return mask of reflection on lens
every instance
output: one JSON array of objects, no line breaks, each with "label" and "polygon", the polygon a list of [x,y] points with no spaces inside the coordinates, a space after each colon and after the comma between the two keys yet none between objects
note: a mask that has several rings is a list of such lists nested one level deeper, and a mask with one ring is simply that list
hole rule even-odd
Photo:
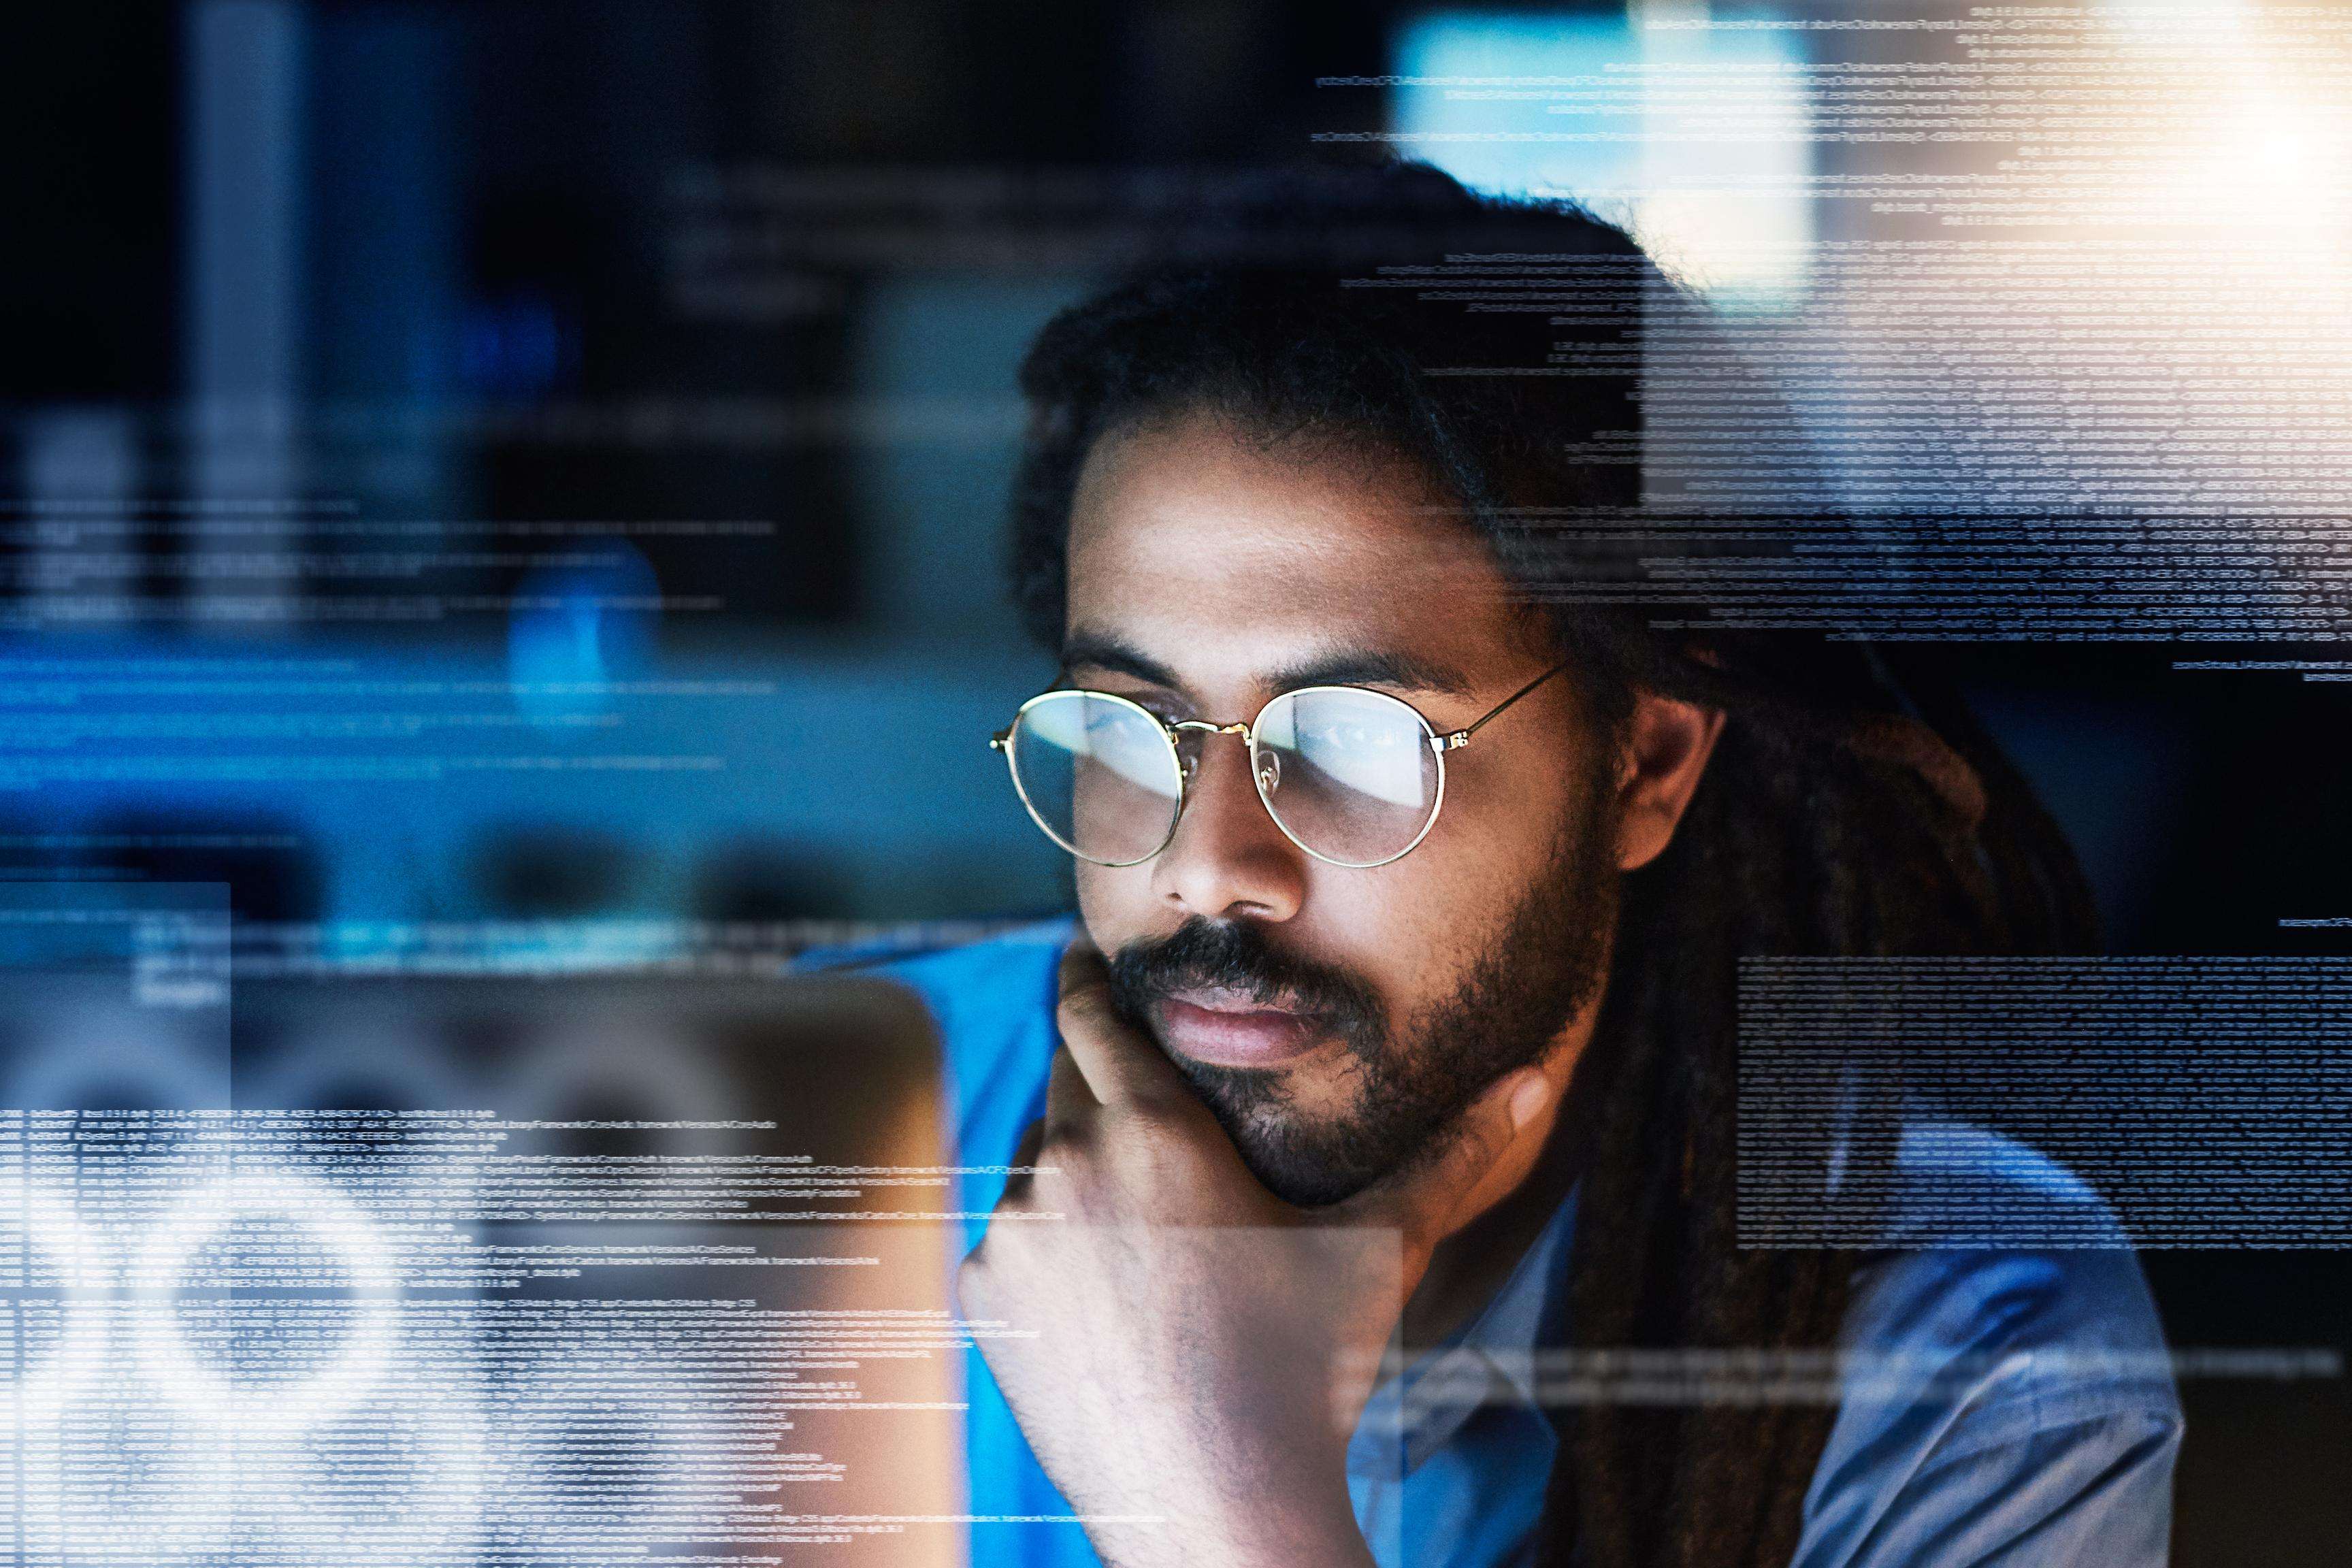
[{"label": "reflection on lens", "polygon": [[1034,820],[1063,847],[1086,858],[1113,865],[1135,864],[1156,854],[1171,834],[1181,802],[1181,773],[1177,753],[1156,720],[1132,702],[1102,694],[1069,691],[1046,693],[1025,707],[1013,728],[1009,750],[1015,783]]},{"label": "reflection on lens", "polygon": [[1297,842],[1314,853],[1342,864],[1369,867],[1394,858],[1416,844],[1434,816],[1439,799],[1439,763],[1429,728],[1410,704],[1377,692],[1349,688],[1312,688],[1278,697],[1260,716],[1254,765],[1267,808]]}]

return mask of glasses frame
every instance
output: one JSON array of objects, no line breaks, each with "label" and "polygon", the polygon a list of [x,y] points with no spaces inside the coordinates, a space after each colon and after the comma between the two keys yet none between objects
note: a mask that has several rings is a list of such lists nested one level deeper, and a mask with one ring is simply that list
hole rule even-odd
[{"label": "glasses frame", "polygon": [[[1432,830],[1442,811],[1446,791],[1445,753],[1466,746],[1476,731],[1570,665],[1564,661],[1547,669],[1466,726],[1441,732],[1412,702],[1366,686],[1328,683],[1307,686],[1276,694],[1248,721],[1170,721],[1127,697],[1086,688],[1055,687],[1023,702],[1012,723],[990,737],[989,746],[1003,754],[1015,792],[1031,818],[1053,843],[1075,858],[1108,868],[1120,868],[1144,864],[1167,849],[1180,828],[1196,767],[1180,746],[1182,733],[1243,737],[1249,753],[1251,777],[1263,808],[1285,837],[1301,851],[1323,863],[1351,869],[1369,869],[1392,863],[1415,848]],[[1303,842],[1284,822],[1269,799],[1256,760],[1259,724],[1269,708],[1286,699],[1325,691],[1361,692],[1396,704],[1412,715],[1436,758],[1437,784],[1427,817],[1412,839],[1397,852],[1371,863],[1335,859]],[[1056,835],[1026,794],[1010,743],[1024,717],[1038,703],[1067,695],[1082,695],[1133,710],[1160,730],[1178,767],[1178,795],[1167,834],[1152,850],[1133,859],[1107,860],[1084,854]]]}]

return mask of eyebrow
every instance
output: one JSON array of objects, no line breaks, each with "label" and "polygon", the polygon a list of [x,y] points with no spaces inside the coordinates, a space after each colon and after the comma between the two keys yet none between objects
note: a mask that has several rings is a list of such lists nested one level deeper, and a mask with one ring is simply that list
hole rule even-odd
[{"label": "eyebrow", "polygon": [[[1475,688],[1464,673],[1439,661],[1398,651],[1370,648],[1334,648],[1265,672],[1263,679],[1271,689],[1282,691],[1319,685],[1364,685],[1465,697],[1475,695]],[[1174,670],[1116,634],[1082,628],[1066,638],[1060,662],[1064,673],[1083,666],[1125,675],[1190,697],[1189,689]]]}]

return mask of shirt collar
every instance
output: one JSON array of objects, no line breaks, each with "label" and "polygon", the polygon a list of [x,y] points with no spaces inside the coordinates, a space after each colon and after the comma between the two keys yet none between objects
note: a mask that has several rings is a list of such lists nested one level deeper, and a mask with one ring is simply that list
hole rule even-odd
[{"label": "shirt collar", "polygon": [[1349,1447],[1349,1468],[1358,1474],[1409,1474],[1449,1441],[1484,1407],[1501,1406],[1538,1413],[1534,1366],[1538,1346],[1558,1339],[1565,1326],[1566,1270],[1578,1192],[1572,1188],[1485,1308],[1452,1337],[1380,1384],[1369,1400]]}]

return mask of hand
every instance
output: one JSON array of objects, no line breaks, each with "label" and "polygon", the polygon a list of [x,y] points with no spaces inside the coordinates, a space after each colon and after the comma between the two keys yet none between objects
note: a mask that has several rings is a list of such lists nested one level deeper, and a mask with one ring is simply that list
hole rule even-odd
[{"label": "hand", "polygon": [[1063,957],[1058,1022],[1065,1044],[1052,1063],[1044,1117],[1024,1142],[1034,1178],[1015,1177],[956,1282],[965,1317],[1004,1321],[1019,1337],[984,1337],[981,1349],[1045,1469],[1082,1516],[1098,1552],[1118,1568],[1199,1563],[1369,1564],[1346,1490],[1345,1450],[1404,1306],[1439,1241],[1474,1215],[1464,1205],[1550,1097],[1550,1083],[1533,1067],[1507,1076],[1470,1107],[1436,1158],[1341,1204],[1310,1211],[1283,1202],[1255,1179],[1214,1117],[1159,1049],[1117,1019],[1101,959],[1082,936]]}]

